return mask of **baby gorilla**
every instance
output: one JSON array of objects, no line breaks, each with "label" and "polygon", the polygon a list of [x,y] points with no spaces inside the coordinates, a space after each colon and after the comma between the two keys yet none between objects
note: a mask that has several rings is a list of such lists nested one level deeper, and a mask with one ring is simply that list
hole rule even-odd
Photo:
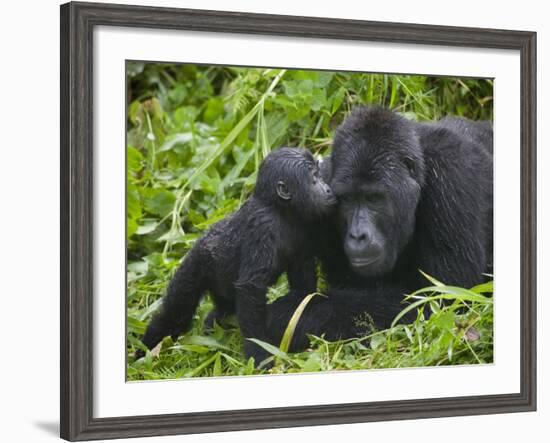
[{"label": "baby gorilla", "polygon": [[[269,154],[260,166],[255,190],[251,198],[234,214],[212,226],[188,253],[171,281],[159,312],[152,319],[142,339],[143,343],[151,350],[166,336],[170,335],[174,340],[183,332],[188,330],[201,296],[208,290],[216,305],[211,317],[218,319],[235,312],[244,338],[254,338],[269,342],[270,338],[266,328],[266,290],[286,271],[290,287],[305,294],[315,292],[317,282],[314,263],[312,225],[329,212],[336,202],[331,190],[321,177],[318,165],[309,151],[293,148],[281,148]],[[254,342],[244,339],[244,352],[247,357],[254,357],[256,366],[270,355]]]}]

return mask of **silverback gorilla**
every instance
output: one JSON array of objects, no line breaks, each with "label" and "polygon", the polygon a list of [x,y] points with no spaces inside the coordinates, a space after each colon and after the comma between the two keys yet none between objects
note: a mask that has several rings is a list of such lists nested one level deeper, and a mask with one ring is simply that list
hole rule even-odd
[{"label": "silverback gorilla", "polygon": [[[303,313],[295,333],[291,350],[301,350],[309,344],[305,334],[324,335],[329,340],[354,337],[365,333],[364,317],[371,318],[377,328],[386,328],[403,308],[403,295],[427,285],[419,269],[448,284],[469,287],[483,281],[483,273],[492,271],[493,220],[492,161],[493,128],[490,123],[451,118],[429,123],[419,123],[408,120],[391,111],[375,107],[362,107],[355,110],[337,129],[330,158],[326,160],[323,173],[338,200],[338,208],[333,219],[319,227],[320,249],[318,253],[328,284],[327,297],[314,297]],[[303,292],[292,290],[269,307],[268,320],[274,343],[278,342],[292,313],[304,296]]]},{"label": "silverback gorilla", "polygon": [[[151,350],[168,334],[175,339],[189,328],[198,303],[205,292],[209,290],[216,307],[210,317],[210,322],[235,312],[244,337],[268,341],[265,310],[267,289],[286,270],[291,289],[301,293],[307,293],[316,291],[316,280],[313,243],[316,239],[311,236],[310,226],[334,208],[336,201],[330,188],[321,177],[318,164],[307,150],[291,148],[281,148],[269,154],[260,166],[256,187],[253,195],[236,213],[217,223],[200,239],[188,253],[170,283],[161,308],[151,320],[142,339],[143,343]],[[257,365],[270,355],[252,341],[244,340],[244,350],[246,357],[253,356]],[[138,350],[135,357],[143,356],[143,351]]]}]

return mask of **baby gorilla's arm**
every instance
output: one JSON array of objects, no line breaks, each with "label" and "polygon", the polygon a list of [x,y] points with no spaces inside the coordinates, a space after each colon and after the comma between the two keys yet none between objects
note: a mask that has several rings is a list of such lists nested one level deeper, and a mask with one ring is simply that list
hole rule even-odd
[{"label": "baby gorilla's arm", "polygon": [[256,366],[271,355],[264,349],[248,339],[254,338],[270,343],[270,338],[267,332],[266,323],[266,295],[268,287],[277,277],[276,273],[277,267],[277,250],[274,239],[268,225],[255,226],[254,232],[251,232],[242,245],[239,277],[235,284],[236,293],[235,298],[236,315],[243,337],[244,351],[246,358],[253,356]]},{"label": "baby gorilla's arm", "polygon": [[269,338],[266,331],[266,299],[267,285],[259,282],[247,281],[241,281],[237,284],[236,309],[237,319],[242,333],[244,353],[246,358],[253,357],[255,361],[256,366],[271,355],[264,350],[264,349],[248,339],[255,338],[265,342],[269,342]]},{"label": "baby gorilla's arm", "polygon": [[310,294],[317,291],[317,277],[315,269],[315,260],[312,256],[299,260],[292,261],[287,272],[287,274],[290,290],[294,290],[305,293],[304,295]]}]

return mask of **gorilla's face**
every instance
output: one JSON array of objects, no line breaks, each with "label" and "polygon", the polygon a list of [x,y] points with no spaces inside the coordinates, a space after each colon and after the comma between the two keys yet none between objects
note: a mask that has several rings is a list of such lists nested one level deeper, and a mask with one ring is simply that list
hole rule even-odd
[{"label": "gorilla's face", "polygon": [[[392,270],[401,251],[412,235],[415,223],[414,217],[418,194],[413,186],[407,189],[403,186],[398,192],[378,180],[374,179],[370,182],[334,182],[332,186],[339,202],[338,207],[338,225],[342,240],[345,253],[354,272],[367,277],[380,276]],[[396,183],[406,183],[406,177],[397,180],[396,174]]]},{"label": "gorilla's face", "polygon": [[338,200],[338,225],[345,253],[354,272],[366,277],[380,276],[392,270],[401,252],[412,236],[415,228],[415,215],[420,196],[423,173],[423,162],[418,141],[408,122],[395,114],[366,108],[362,108],[347,119],[339,128],[334,141],[331,163],[330,185]]},{"label": "gorilla's face", "polygon": [[337,201],[330,187],[321,175],[318,163],[309,151],[303,149],[283,147],[270,153],[261,165],[256,186],[256,195],[264,201],[270,204],[274,204],[281,209],[290,212],[307,221],[315,221],[325,216],[335,208]]},{"label": "gorilla's face", "polygon": [[392,241],[390,225],[393,219],[394,205],[390,200],[387,191],[380,189],[374,190],[366,189],[353,191],[353,187],[347,189],[340,187],[337,196],[339,201],[338,216],[338,222],[343,241],[344,250],[351,266],[355,272],[365,276],[378,275],[393,267],[395,259],[394,247],[388,243]]},{"label": "gorilla's face", "polygon": [[318,163],[312,160],[307,162],[306,166],[301,173],[300,184],[297,188],[300,192],[297,193],[298,198],[295,203],[295,211],[300,214],[307,220],[315,220],[323,217],[331,212],[335,208],[337,201],[330,187],[325,181],[321,175]]}]

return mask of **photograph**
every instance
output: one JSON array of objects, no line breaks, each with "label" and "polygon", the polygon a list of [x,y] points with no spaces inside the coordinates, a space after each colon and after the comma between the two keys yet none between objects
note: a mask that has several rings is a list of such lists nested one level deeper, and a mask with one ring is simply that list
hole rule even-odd
[{"label": "photograph", "polygon": [[356,72],[126,60],[126,350],[126,380],[130,382],[208,377],[242,376],[463,365],[492,365],[493,361],[493,79],[376,72]]},{"label": "photograph", "polygon": [[264,11],[208,9],[75,2],[60,7],[60,437],[70,441],[208,433],[391,421],[407,420],[530,412],[537,409],[537,139],[537,31],[524,26],[497,26],[501,21],[449,23],[446,16],[426,21],[365,14],[346,17],[303,9],[299,15]]}]

